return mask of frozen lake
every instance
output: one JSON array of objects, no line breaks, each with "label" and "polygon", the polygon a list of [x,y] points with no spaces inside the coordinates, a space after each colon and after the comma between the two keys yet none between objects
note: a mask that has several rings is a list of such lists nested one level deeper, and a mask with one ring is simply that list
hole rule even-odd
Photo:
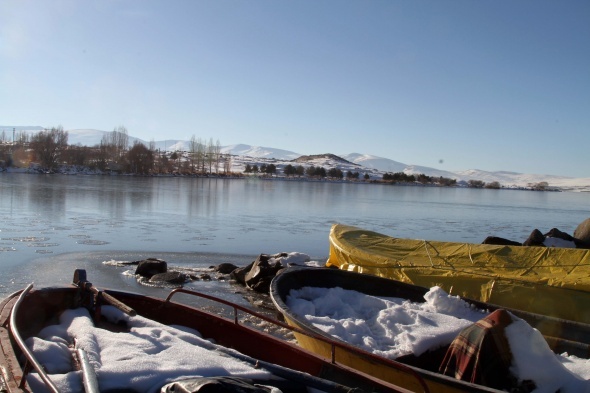
[{"label": "frozen lake", "polygon": [[[89,279],[98,286],[146,291],[160,290],[138,288],[133,278],[122,273],[128,269],[104,265],[103,261],[118,260],[131,261],[149,257],[163,258],[171,266],[188,267],[207,270],[209,266],[228,261],[242,267],[255,259],[258,254],[297,251],[323,262],[328,256],[328,234],[331,225],[337,222],[361,227],[394,236],[438,240],[480,242],[490,234],[523,242],[535,228],[544,233],[554,227],[571,234],[579,223],[590,216],[590,197],[587,193],[544,192],[396,186],[385,185],[243,179],[213,179],[166,177],[159,178],[8,174],[0,174],[0,296],[4,296],[33,281],[37,286],[70,282],[74,268],[87,268]],[[212,283],[199,282],[211,292],[220,289]]]}]

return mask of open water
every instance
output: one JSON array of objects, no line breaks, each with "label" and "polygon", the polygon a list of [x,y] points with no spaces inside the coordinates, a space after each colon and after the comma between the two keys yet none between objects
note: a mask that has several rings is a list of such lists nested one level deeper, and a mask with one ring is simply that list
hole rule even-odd
[{"label": "open water", "polygon": [[[33,282],[38,286],[70,283],[75,268],[86,268],[90,281],[98,286],[158,294],[164,289],[147,288],[137,284],[128,267],[116,267],[102,262],[109,261],[131,261],[152,257],[164,259],[170,266],[209,271],[209,267],[226,261],[244,267],[261,253],[302,252],[323,263],[328,255],[328,234],[332,223],[350,224],[394,236],[435,240],[481,242],[490,234],[523,242],[535,228],[544,233],[555,227],[571,234],[579,223],[590,216],[590,196],[586,193],[548,192],[400,186],[365,184],[247,179],[221,179],[170,177],[154,177],[38,175],[2,173],[0,177],[0,298]],[[212,280],[191,284],[202,290],[235,300],[244,298],[244,291]]]}]

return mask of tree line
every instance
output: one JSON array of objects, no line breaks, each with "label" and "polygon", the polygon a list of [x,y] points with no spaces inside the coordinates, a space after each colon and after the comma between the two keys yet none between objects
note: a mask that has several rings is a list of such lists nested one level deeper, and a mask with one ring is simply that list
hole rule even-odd
[{"label": "tree line", "polygon": [[78,166],[100,171],[148,175],[177,173],[182,174],[229,174],[231,170],[231,155],[221,154],[221,146],[218,139],[215,143],[211,137],[208,142],[193,135],[189,143],[189,150],[169,152],[157,150],[153,141],[148,146],[136,140],[130,147],[127,129],[123,126],[116,127],[113,131],[104,135],[100,143],[92,147],[68,144],[68,133],[61,125],[32,135],[22,131],[15,135],[13,141],[9,142],[4,131],[0,135],[0,164],[5,167],[11,166],[28,167],[32,164],[37,164],[42,171],[53,172],[61,165]]},{"label": "tree line", "polygon": [[436,184],[446,186],[455,186],[457,182],[456,179],[447,178],[440,176],[441,177],[428,176],[424,174],[407,174],[403,172],[398,172],[396,173],[385,173],[383,176],[383,181],[391,183],[411,183],[432,184]]},{"label": "tree line", "polygon": [[[299,165],[295,166],[291,164],[287,164],[282,170],[283,174],[288,178],[296,177],[301,178],[301,177],[321,179],[325,178],[338,179],[343,179],[345,176],[344,172],[338,168],[331,168],[327,170],[323,167],[310,165],[312,166],[306,167]],[[247,174],[266,174],[273,175],[277,174],[278,168],[273,164],[261,164],[260,167],[256,164],[246,164],[244,171]],[[349,170],[346,174],[346,178],[350,180],[359,179],[360,175],[359,172],[353,172]],[[363,178],[367,180],[371,177],[366,173]]]},{"label": "tree line", "polygon": [[[301,165],[294,166],[288,163],[283,169],[283,174],[287,177],[304,177],[321,179],[325,178],[336,179],[358,180],[360,176],[359,172],[353,172],[348,170],[346,174],[339,168],[331,168],[327,170],[325,168],[313,165],[306,168]],[[428,184],[453,187],[457,185],[457,180],[452,178],[431,176],[423,174],[407,174],[403,172],[391,173],[387,172],[382,175],[382,182],[394,184],[399,183],[413,183]],[[243,173],[250,174],[264,174],[275,175],[279,169],[273,164],[261,164],[260,167],[256,164],[247,164]],[[471,188],[501,189],[502,185],[498,181],[494,181],[487,183],[480,180],[469,180],[466,185]],[[527,186],[533,190],[547,190],[548,186],[547,181],[533,184],[531,183]],[[370,180],[370,175],[366,172],[363,177],[364,180]],[[376,183],[380,180],[372,180]]]}]

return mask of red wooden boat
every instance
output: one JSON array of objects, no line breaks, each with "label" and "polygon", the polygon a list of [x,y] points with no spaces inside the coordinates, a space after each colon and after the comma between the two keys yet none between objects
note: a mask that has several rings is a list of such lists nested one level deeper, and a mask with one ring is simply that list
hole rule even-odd
[{"label": "red wooden boat", "polygon": [[[210,339],[233,354],[235,349],[240,361],[268,370],[274,375],[273,380],[264,382],[272,385],[278,380],[285,386],[318,389],[327,392],[347,392],[354,388],[374,392],[408,392],[394,384],[382,381],[305,350],[283,339],[278,338],[242,323],[244,315],[293,330],[285,324],[230,302],[197,292],[183,289],[175,289],[164,299],[113,290],[99,290],[86,280],[85,270],[77,270],[74,276],[74,285],[36,289],[32,285],[7,297],[0,304],[0,393],[33,392],[26,375],[36,372],[44,384],[43,390],[53,392],[60,391],[52,381],[52,375],[45,371],[44,366],[24,341],[35,336],[45,327],[55,322],[57,316],[67,309],[87,308],[98,326],[109,328],[100,315],[104,304],[114,305],[131,316],[135,314],[166,325],[179,325],[198,330],[203,338]],[[223,317],[201,309],[171,300],[178,293],[197,296],[216,301],[233,309],[233,318]],[[78,365],[84,388],[88,392],[100,392],[100,370],[94,370],[88,362],[83,347],[77,351],[78,358],[73,363]],[[136,391],[122,385],[117,391]],[[418,383],[424,386],[424,391],[428,391],[425,384],[418,378]]]}]

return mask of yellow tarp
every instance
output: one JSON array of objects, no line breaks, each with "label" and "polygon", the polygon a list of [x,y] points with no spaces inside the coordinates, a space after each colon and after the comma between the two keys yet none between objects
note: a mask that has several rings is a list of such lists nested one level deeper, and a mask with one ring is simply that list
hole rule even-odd
[{"label": "yellow tarp", "polygon": [[561,318],[590,323],[590,250],[561,248],[504,246],[434,241],[396,238],[350,226],[334,224],[330,233],[330,254],[326,265],[346,270],[375,275],[427,287],[438,285],[450,293],[498,305]]}]

